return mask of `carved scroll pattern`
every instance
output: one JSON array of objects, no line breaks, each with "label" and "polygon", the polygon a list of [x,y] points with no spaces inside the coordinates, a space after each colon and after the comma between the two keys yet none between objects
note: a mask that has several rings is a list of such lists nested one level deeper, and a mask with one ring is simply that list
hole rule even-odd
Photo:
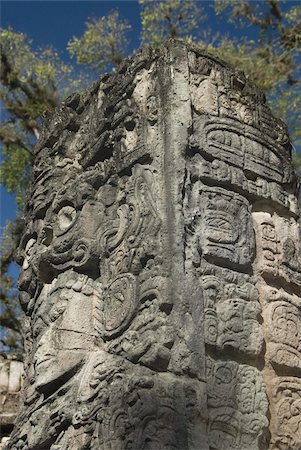
[{"label": "carved scroll pattern", "polygon": [[173,306],[167,298],[167,282],[160,269],[160,252],[157,236],[161,223],[151,189],[153,177],[151,167],[136,165],[133,169],[133,177],[126,180],[122,188],[125,194],[119,207],[116,202],[109,211],[111,227],[108,223],[105,232],[100,238],[103,256],[100,268],[102,275],[104,293],[103,310],[103,335],[108,351],[124,356],[134,362],[139,362],[151,368],[166,369],[170,356],[170,350],[173,344],[173,330],[167,319]]},{"label": "carved scroll pattern", "polygon": [[21,302],[26,314],[26,377],[22,408],[8,448],[20,450],[57,449],[146,450],[219,450],[300,449],[300,310],[301,280],[296,179],[291,162],[291,150],[285,125],[271,115],[262,95],[241,73],[233,71],[215,58],[183,43],[172,43],[158,50],[145,50],[82,93],[73,95],[47,117],[36,152],[31,195],[27,206],[26,227],[20,247],[19,261],[23,267],[19,281]]},{"label": "carved scroll pattern", "polygon": [[[126,414],[130,414],[122,398],[131,396],[131,363],[137,370],[136,382],[139,386],[139,365],[144,365],[149,381],[142,389],[151,389],[154,382],[150,376],[150,367],[155,370],[152,375],[167,368],[174,339],[172,324],[167,320],[173,306],[167,295],[167,280],[162,269],[161,245],[158,237],[161,221],[152,191],[153,167],[135,164],[127,176],[110,175],[110,164],[99,164],[84,173],[78,163],[59,156],[53,170],[51,158],[45,168],[36,168],[37,175],[28,216],[30,220],[20,248],[19,260],[24,265],[19,283],[24,308],[29,317],[27,343],[28,353],[26,366],[27,380],[24,395],[24,415],[20,417],[11,444],[15,448],[80,448],[89,437],[91,448],[106,448],[112,436],[111,427],[118,433],[118,424],[111,423],[98,433],[96,410],[102,407],[104,398],[92,396],[89,407],[80,401],[81,408],[93,411],[90,422],[76,417],[77,392],[83,377],[95,377],[96,393],[99,388],[96,364],[100,351],[104,352],[106,362],[110,351],[118,377],[120,372],[117,359],[120,355],[130,361],[124,369],[126,382],[121,388],[119,400],[112,401],[112,409],[116,408],[119,401]],[[133,435],[131,442],[140,449],[144,446],[144,434],[136,424],[142,408],[139,404],[130,425]],[[156,411],[149,433],[153,433],[153,426],[158,427],[161,420]],[[106,383],[110,383],[111,369],[106,368]],[[96,428],[92,440],[86,429]],[[152,413],[145,411],[145,422]],[[158,398],[154,412],[161,401],[159,392]],[[57,189],[56,176],[62,183]],[[160,439],[160,429],[153,438]],[[110,391],[115,391],[115,379]],[[123,442],[124,436],[121,432],[119,439]],[[60,402],[62,394],[65,401]]]}]

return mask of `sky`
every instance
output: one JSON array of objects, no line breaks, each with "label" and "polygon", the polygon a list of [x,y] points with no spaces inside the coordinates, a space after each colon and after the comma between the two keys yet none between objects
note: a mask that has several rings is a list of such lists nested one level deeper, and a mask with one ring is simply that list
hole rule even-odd
[{"label": "sky", "polygon": [[[50,44],[59,51],[61,58],[66,62],[72,62],[66,49],[67,43],[74,35],[79,37],[85,32],[85,24],[89,18],[98,17],[105,15],[114,9],[118,8],[121,15],[129,21],[134,32],[131,33],[130,52],[139,47],[140,23],[140,9],[138,1],[125,0],[115,1],[109,1],[94,0],[96,1],[74,0],[64,1],[54,0],[50,1],[40,0],[33,1],[21,0],[17,1],[13,0],[1,0],[1,19],[0,23],[1,27],[6,28],[10,26],[17,32],[21,32],[26,33],[32,40],[33,48],[43,47]],[[1,203],[0,214],[0,226],[2,230],[7,221],[13,219],[16,214],[16,203],[13,195],[6,192],[5,188],[0,185],[0,199]],[[213,1],[202,1],[209,13],[206,25],[213,27],[217,26],[213,23],[213,15],[210,10],[213,5]],[[230,31],[219,24],[217,29],[221,32]]]},{"label": "sky", "polygon": [[[4,28],[11,26],[16,32],[24,32],[31,38],[34,48],[43,47],[50,44],[57,49],[62,59],[66,62],[72,62],[66,49],[67,43],[74,35],[79,37],[85,32],[85,24],[89,18],[98,17],[105,15],[114,9],[118,8],[121,16],[128,20],[132,26],[130,52],[139,46],[140,24],[140,9],[138,1],[125,0],[115,1],[103,1],[99,0],[91,1],[80,0],[58,1],[38,0],[34,1],[22,0],[2,0],[0,25]],[[16,214],[16,205],[14,196],[6,192],[5,188],[0,185],[0,231],[7,221],[14,218]],[[204,24],[204,30],[209,26],[214,32],[218,32],[222,35],[240,33],[236,30],[223,22],[216,23],[212,9],[214,1],[201,1],[208,14],[207,20]],[[13,273],[16,274],[16,268]]]},{"label": "sky", "polygon": [[[85,23],[89,18],[102,16],[107,14],[113,9],[118,8],[121,15],[127,19],[131,24],[133,29],[132,38],[130,45],[130,52],[138,47],[138,41],[140,32],[139,5],[137,1],[128,1],[124,0],[118,1],[76,1],[72,0],[66,1],[33,1],[21,0],[17,1],[9,0],[1,0],[1,15],[0,24],[2,28],[6,28],[10,26],[17,32],[24,32],[32,39],[33,47],[37,48],[46,46],[50,44],[58,50],[62,59],[66,62],[72,62],[66,49],[67,43],[74,35],[79,37],[84,33],[85,27]],[[0,227],[1,233],[7,221],[15,218],[17,209],[14,195],[7,192],[1,184],[0,189]],[[14,276],[17,276],[18,269],[14,265],[9,272]]]},{"label": "sky", "polygon": [[[2,26],[6,27],[10,25],[17,31],[21,31],[27,33],[33,40],[34,44],[42,46],[51,44],[60,51],[64,59],[68,59],[68,54],[66,50],[66,45],[69,39],[74,35],[81,36],[85,29],[85,23],[89,18],[102,16],[107,14],[113,9],[118,8],[121,14],[130,22],[138,37],[140,29],[139,26],[139,4],[135,1],[76,1],[72,0],[66,1],[22,1],[4,0],[2,6]],[[138,39],[134,39],[134,44],[138,45]]]},{"label": "sky", "polygon": [[[118,8],[120,15],[130,23],[133,31],[130,35],[131,40],[129,50],[130,52],[139,47],[139,36],[141,31],[140,22],[140,9],[138,1],[130,0],[121,0],[117,1],[107,0],[96,0],[92,1],[78,0],[37,0],[33,1],[23,0],[0,0],[0,24],[2,28],[12,27],[14,31],[26,33],[32,40],[33,48],[37,48],[52,45],[59,53],[63,61],[67,63],[73,62],[66,49],[68,41],[74,36],[81,37],[85,30],[85,23],[91,18],[104,16],[114,9]],[[226,34],[239,36],[244,34],[244,30],[240,31],[222,21],[217,22],[213,13],[213,0],[200,0],[207,12],[207,19],[204,23],[204,30],[210,27],[214,33],[219,33],[221,37]],[[0,184],[0,235],[6,223],[16,217],[17,210],[14,196],[6,191],[4,187]],[[16,279],[19,271],[16,264],[12,264],[8,273]],[[254,27],[250,27],[248,35],[256,41],[257,36]],[[289,1],[289,7],[293,3],[298,4],[297,1]]]},{"label": "sky", "polygon": [[[8,0],[1,2],[1,27],[6,28],[10,25],[15,31],[26,33],[32,40],[34,47],[43,47],[51,44],[58,50],[63,60],[70,62],[69,54],[66,50],[67,42],[74,35],[78,36],[82,35],[85,29],[85,22],[91,17],[96,17],[105,15],[113,9],[117,7],[122,15],[130,21],[135,32],[131,44],[131,50],[138,46],[138,37],[140,32],[139,9],[139,4],[135,1],[49,1],[16,1]],[[16,214],[16,203],[13,195],[6,192],[5,188],[1,185],[0,189],[1,206],[0,221],[1,231],[7,221],[14,218]]]}]

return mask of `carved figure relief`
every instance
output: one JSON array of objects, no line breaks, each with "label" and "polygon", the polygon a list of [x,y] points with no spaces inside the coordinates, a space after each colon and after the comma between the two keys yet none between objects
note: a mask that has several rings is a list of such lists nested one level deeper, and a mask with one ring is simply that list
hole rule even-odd
[{"label": "carved figure relief", "polygon": [[232,70],[215,57],[183,42],[172,41],[157,49],[145,49],[123,63],[113,74],[104,76],[84,92],[74,94],[46,117],[41,137],[35,149],[35,161],[18,261],[22,267],[19,283],[20,298],[25,314],[26,340],[25,377],[21,409],[6,449],[21,450],[263,450],[301,449],[300,414],[300,316],[301,277],[296,178],[291,161],[291,149],[285,124],[271,115],[262,94],[241,72]]},{"label": "carved figure relief", "polygon": [[[105,276],[109,277],[120,274],[124,272],[136,272],[140,270],[143,260],[153,254],[153,248],[152,237],[157,235],[160,224],[160,219],[150,189],[152,181],[151,168],[147,167],[144,168],[140,165],[136,165],[134,169],[133,178],[125,181],[125,185],[120,188],[114,188],[118,203],[113,203],[107,214],[110,226],[107,225],[106,229],[100,238],[102,245],[102,251],[105,256],[100,266],[103,271]],[[107,195],[106,189],[103,194],[100,189],[99,196],[100,200]],[[110,263],[111,259],[115,262]]]},{"label": "carved figure relief", "polygon": [[[59,379],[66,381],[66,377],[70,377],[76,367],[84,362],[87,352],[94,347],[95,332],[93,325],[93,296],[95,296],[93,282],[85,275],[78,275],[71,271],[63,273],[53,284],[47,294],[47,300],[38,305],[33,317],[33,332],[36,344],[34,357],[35,379],[37,390],[42,392],[46,390],[48,394],[53,389],[57,389]],[[83,309],[85,314],[80,316]],[[60,364],[64,359],[65,365]],[[81,316],[81,321],[77,320]]]}]

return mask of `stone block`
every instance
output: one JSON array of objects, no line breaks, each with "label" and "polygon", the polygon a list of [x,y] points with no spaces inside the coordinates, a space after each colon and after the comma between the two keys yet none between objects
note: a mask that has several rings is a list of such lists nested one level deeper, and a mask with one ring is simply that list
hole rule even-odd
[{"label": "stone block", "polygon": [[[81,449],[122,450],[279,450],[300,448],[300,319],[301,273],[297,199],[297,180],[292,164],[291,149],[285,124],[272,116],[262,93],[238,70],[231,69],[223,62],[197,47],[178,41],[171,41],[157,49],[144,49],[122,64],[113,74],[104,76],[85,91],[72,95],[47,116],[35,153],[33,176],[25,218],[26,224],[17,259],[22,267],[19,283],[21,303],[26,315],[26,346],[25,379],[20,412],[7,449],[30,450],[46,449],[57,450]],[[19,378],[4,375],[0,375],[2,385],[17,389]]]}]

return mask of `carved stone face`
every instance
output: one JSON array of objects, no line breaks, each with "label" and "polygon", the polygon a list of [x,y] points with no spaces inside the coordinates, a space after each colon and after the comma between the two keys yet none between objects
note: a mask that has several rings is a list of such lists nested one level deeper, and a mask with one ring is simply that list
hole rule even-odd
[{"label": "carved stone face", "polygon": [[49,168],[40,173],[36,179],[34,189],[33,195],[30,201],[31,206],[36,217],[43,218],[49,206],[53,200],[54,196],[54,192],[51,188],[51,183],[55,178],[59,174],[54,170],[49,170]]},{"label": "carved stone face", "polygon": [[[50,293],[46,302],[43,302],[36,321],[37,347],[34,359],[36,386],[39,391],[52,392],[58,388],[72,376],[77,368],[82,365],[88,352],[93,348],[94,338],[94,332],[92,326],[92,296],[85,295],[81,290],[77,292],[70,288],[63,288]],[[48,321],[44,328],[39,325],[40,320]],[[47,306],[47,301],[51,305],[48,312],[44,310]],[[74,287],[79,281],[75,281]]]},{"label": "carved stone face", "polygon": [[68,205],[62,206],[53,214],[52,221],[46,224],[44,230],[47,236],[44,240],[44,244],[43,251],[40,257],[40,269],[42,278],[46,278],[50,276],[55,277],[59,273],[72,267],[76,268],[80,268],[80,271],[87,271],[93,276],[98,276],[93,272],[98,271],[100,251],[98,244],[97,234],[102,220],[102,204],[91,201],[88,201],[79,211],[74,206]]}]

